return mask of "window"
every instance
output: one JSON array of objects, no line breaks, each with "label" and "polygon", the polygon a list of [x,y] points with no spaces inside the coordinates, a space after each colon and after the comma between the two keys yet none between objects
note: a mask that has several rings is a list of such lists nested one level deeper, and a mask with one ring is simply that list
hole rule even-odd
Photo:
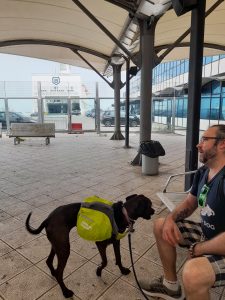
[{"label": "window", "polygon": [[201,100],[201,105],[200,118],[203,119],[209,119],[210,115],[210,97],[202,97]]},{"label": "window", "polygon": [[218,97],[214,97],[211,99],[211,103],[210,118],[212,120],[218,120],[219,118],[219,112],[220,102],[220,98]]}]

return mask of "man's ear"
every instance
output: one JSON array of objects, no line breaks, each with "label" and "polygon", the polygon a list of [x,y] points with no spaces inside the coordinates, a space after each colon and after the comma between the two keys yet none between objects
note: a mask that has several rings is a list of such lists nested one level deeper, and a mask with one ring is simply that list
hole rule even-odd
[{"label": "man's ear", "polygon": [[224,139],[220,141],[219,144],[219,148],[223,151],[225,151],[225,139]]},{"label": "man's ear", "polygon": [[128,201],[133,198],[137,196],[137,194],[133,194],[131,195],[127,197],[126,196],[126,201]]}]

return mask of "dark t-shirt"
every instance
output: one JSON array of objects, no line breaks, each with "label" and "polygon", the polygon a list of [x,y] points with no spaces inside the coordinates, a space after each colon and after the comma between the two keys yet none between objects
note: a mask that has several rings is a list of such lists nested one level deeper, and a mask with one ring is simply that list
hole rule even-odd
[{"label": "dark t-shirt", "polygon": [[[206,238],[210,239],[222,232],[225,232],[225,198],[224,194],[225,188],[225,179],[222,179],[225,173],[225,165],[208,183],[208,176],[209,170],[207,167],[203,166],[196,172],[193,183],[190,193],[197,197],[197,202],[202,188],[205,183],[209,188],[205,205],[201,210],[200,214],[201,218],[201,224],[203,233]],[[221,189],[221,183],[223,186]]]}]

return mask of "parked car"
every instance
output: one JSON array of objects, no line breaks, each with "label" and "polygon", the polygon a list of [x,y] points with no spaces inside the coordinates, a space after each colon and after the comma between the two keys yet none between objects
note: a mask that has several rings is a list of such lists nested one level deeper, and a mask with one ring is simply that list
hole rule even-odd
[{"label": "parked car", "polygon": [[[91,113],[91,117],[94,118],[95,118],[96,114],[95,115],[95,111],[94,109]],[[100,109],[100,117],[102,117],[102,115],[106,112],[104,110]]]},{"label": "parked car", "polygon": [[[9,112],[9,123],[36,123],[36,120],[34,120],[29,117],[27,117],[20,113],[16,112]],[[0,112],[0,123],[2,123],[2,128],[5,129],[7,128],[6,123],[6,116],[5,112]]]},{"label": "parked car", "polygon": [[[102,115],[101,119],[101,123],[107,127],[109,127],[115,124],[115,112],[113,111],[107,111]],[[136,115],[132,114],[129,117],[129,124],[131,127],[135,127],[139,125],[140,125],[140,120]],[[121,125],[125,125],[126,120],[125,117],[125,113],[126,112],[122,111],[120,113],[120,121]]]},{"label": "parked car", "polygon": [[37,117],[38,116],[38,112],[34,112],[29,115],[32,117]]},{"label": "parked car", "polygon": [[[85,116],[95,118],[95,109],[90,110],[86,111]],[[101,117],[104,112],[104,110],[100,109],[100,115]]]}]

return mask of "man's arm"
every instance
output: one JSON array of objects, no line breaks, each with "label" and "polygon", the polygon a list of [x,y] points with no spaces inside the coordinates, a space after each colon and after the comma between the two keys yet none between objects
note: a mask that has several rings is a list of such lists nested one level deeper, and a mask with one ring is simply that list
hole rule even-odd
[{"label": "man's arm", "polygon": [[177,222],[178,221],[182,220],[190,216],[196,210],[197,206],[197,201],[196,197],[189,193],[185,199],[171,212],[171,216],[173,220]]},{"label": "man's arm", "polygon": [[225,253],[225,233],[220,233],[222,234],[219,234],[215,237],[210,240],[209,240],[202,242],[197,243],[194,247],[193,252],[193,256],[200,256],[206,254],[223,255],[224,257]]},{"label": "man's arm", "polygon": [[175,222],[182,220],[188,217],[196,210],[197,206],[197,204],[196,197],[189,193],[182,203],[177,206],[166,218],[163,227],[163,231],[162,235],[163,239],[167,241],[170,244],[175,247],[178,243],[182,241],[182,236]]}]

